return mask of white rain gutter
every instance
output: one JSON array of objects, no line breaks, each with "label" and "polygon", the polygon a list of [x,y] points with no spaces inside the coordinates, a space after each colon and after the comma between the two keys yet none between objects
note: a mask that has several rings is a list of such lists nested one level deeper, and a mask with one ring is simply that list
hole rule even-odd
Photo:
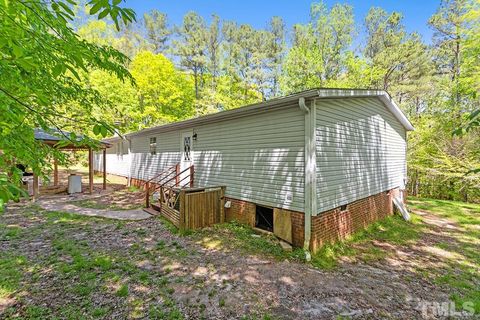
[{"label": "white rain gutter", "polygon": [[316,204],[316,164],[315,151],[316,153],[315,144],[315,112],[314,107],[307,107],[304,97],[300,97],[298,101],[299,108],[305,113],[305,134],[304,157],[305,166],[304,169],[304,245],[305,257],[307,261],[311,260],[310,248],[311,232],[311,222],[312,216],[315,212]]}]

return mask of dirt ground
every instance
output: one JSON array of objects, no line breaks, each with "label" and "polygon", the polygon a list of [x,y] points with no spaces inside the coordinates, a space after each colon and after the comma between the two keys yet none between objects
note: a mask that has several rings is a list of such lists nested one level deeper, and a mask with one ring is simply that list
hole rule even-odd
[{"label": "dirt ground", "polygon": [[448,286],[442,286],[420,273],[418,269],[437,268],[446,262],[444,254],[431,245],[448,237],[442,230],[458,231],[454,222],[423,211],[428,231],[414,245],[396,246],[379,241],[375,245],[394,254],[384,259],[364,262],[344,260],[334,270],[320,270],[306,264],[288,259],[280,261],[268,255],[254,255],[221,241],[212,229],[184,236],[175,233],[171,225],[157,218],[134,222],[121,222],[45,211],[33,206],[12,206],[0,218],[3,229],[0,234],[0,276],[7,280],[0,286],[0,318],[47,319],[51,318],[80,319],[131,319],[135,318],[168,319],[327,319],[349,318],[370,319],[415,319],[430,316],[422,310],[423,302],[447,302],[452,292]]}]

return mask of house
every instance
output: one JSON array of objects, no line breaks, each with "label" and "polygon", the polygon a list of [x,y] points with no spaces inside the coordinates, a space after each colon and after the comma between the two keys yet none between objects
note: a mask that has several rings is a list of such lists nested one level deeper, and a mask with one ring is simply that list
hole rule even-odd
[{"label": "house", "polygon": [[[232,110],[150,128],[128,134],[124,138],[116,137],[104,140],[115,147],[107,149],[106,168],[108,173],[127,177],[133,184],[149,180],[160,172],[178,163],[181,171],[194,164],[193,186],[226,186],[226,201],[225,218],[268,230],[296,246],[310,248],[313,252],[325,243],[337,240],[365,227],[371,222],[393,213],[392,197],[401,197],[405,188],[406,172],[406,132],[414,129],[412,125],[385,91],[349,89],[314,89]],[[96,169],[102,171],[101,157],[96,157]]]}]

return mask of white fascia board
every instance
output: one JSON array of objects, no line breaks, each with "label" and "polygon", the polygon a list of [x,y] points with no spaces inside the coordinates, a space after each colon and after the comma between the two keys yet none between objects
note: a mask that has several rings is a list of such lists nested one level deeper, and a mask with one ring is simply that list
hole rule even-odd
[{"label": "white fascia board", "polygon": [[414,129],[413,125],[411,123],[407,118],[405,115],[397,105],[386,92],[382,92],[384,93],[378,96],[378,97],[399,121],[404,127],[407,131],[413,131]]}]

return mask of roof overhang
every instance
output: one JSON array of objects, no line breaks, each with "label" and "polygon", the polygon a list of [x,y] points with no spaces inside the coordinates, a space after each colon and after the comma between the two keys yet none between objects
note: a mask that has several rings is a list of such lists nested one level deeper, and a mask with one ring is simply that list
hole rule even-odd
[{"label": "roof overhang", "polygon": [[[92,148],[95,149],[103,149],[110,148],[112,145],[105,141],[91,140],[97,145],[93,146],[83,142],[84,136],[82,135],[75,135],[76,141],[69,140],[71,133],[69,132],[57,129],[44,130],[40,128],[34,128],[34,136],[35,140],[39,141],[48,146],[64,150],[87,150]],[[71,143],[65,144],[66,141]]]},{"label": "roof overhang", "polygon": [[374,97],[379,99],[385,106],[394,115],[407,131],[415,130],[410,122],[386,91],[382,90],[362,89],[313,89],[281,97],[235,109],[223,111],[217,113],[186,120],[148,128],[121,136],[113,137],[102,140],[103,142],[112,143],[119,140],[136,136],[164,132],[179,129],[185,129],[204,124],[211,123],[243,117],[249,115],[258,114],[285,107],[298,106],[298,98],[311,99],[328,99],[351,98],[363,98]]}]

